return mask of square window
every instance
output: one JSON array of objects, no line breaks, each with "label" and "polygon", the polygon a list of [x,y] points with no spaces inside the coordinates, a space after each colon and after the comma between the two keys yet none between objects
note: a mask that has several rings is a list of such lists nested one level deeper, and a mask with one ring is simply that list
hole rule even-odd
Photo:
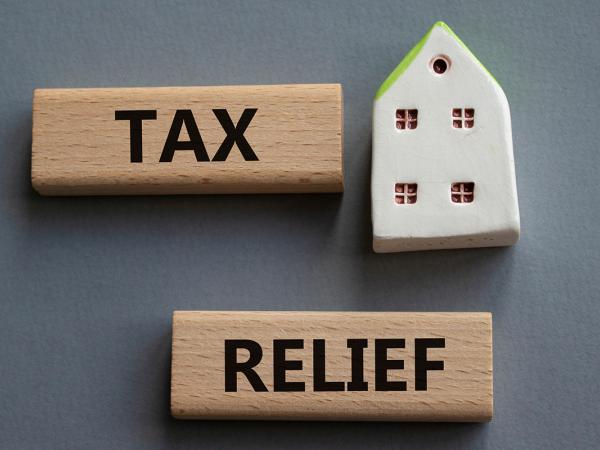
[{"label": "square window", "polygon": [[396,183],[394,188],[395,200],[396,204],[412,204],[416,203],[417,199],[417,183]]},{"label": "square window", "polygon": [[474,199],[474,182],[459,182],[457,183],[452,183],[451,188],[451,199],[453,203],[472,203]]},{"label": "square window", "polygon": [[411,129],[416,129],[418,124],[418,109],[396,109],[396,128],[399,130]]},{"label": "square window", "polygon": [[463,108],[465,109],[457,108],[453,108],[451,113],[452,119],[452,123],[454,128],[464,128],[469,129],[474,127],[474,118],[475,112],[474,108]]}]

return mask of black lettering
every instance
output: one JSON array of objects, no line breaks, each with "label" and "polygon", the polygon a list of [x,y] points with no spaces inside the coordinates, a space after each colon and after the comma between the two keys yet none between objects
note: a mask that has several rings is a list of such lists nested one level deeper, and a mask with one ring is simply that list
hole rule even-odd
[{"label": "black lettering", "polygon": [[347,347],[351,349],[351,362],[352,360],[351,369],[351,381],[347,383],[347,391],[368,391],[368,384],[364,379],[364,349],[368,347],[368,339],[347,339]]},{"label": "black lettering", "polygon": [[326,367],[325,344],[325,339],[313,339],[313,388],[315,392],[336,391],[345,391],[344,382],[338,381],[326,381]]},{"label": "black lettering", "polygon": [[[250,383],[255,392],[266,392],[269,391],[253,368],[261,361],[263,352],[261,347],[257,342],[250,340],[225,340],[225,392],[237,392],[237,373],[240,372],[244,374]],[[237,349],[246,349],[249,353],[249,357],[247,361],[242,363],[237,362]]]},{"label": "black lettering", "polygon": [[415,390],[420,391],[427,391],[427,370],[444,370],[444,361],[427,361],[427,348],[445,348],[445,338],[417,338],[415,341]]},{"label": "black lettering", "polygon": [[404,368],[404,360],[388,360],[387,355],[387,350],[391,348],[405,348],[405,339],[375,339],[375,391],[406,391],[406,381],[388,381],[387,374],[388,370]]},{"label": "black lettering", "polygon": [[226,109],[213,109],[213,112],[219,121],[223,129],[227,134],[224,140],[211,161],[225,161],[230,152],[235,142],[245,161],[258,161],[258,158],[249,144],[243,134],[258,109],[249,108],[244,110],[236,126],[234,125]]},{"label": "black lettering", "polygon": [[273,360],[274,382],[274,391],[289,392],[303,392],[305,389],[305,382],[290,382],[286,381],[286,371],[291,370],[302,370],[303,364],[301,360],[286,360],[286,349],[302,349],[304,346],[304,341],[301,339],[275,339],[273,342]]},{"label": "black lettering", "polygon": [[[170,162],[173,160],[174,152],[178,150],[193,150],[197,161],[210,161],[193,115],[191,110],[177,110],[174,117],[160,158],[160,162]],[[179,141],[179,137],[181,128],[185,124],[190,140],[188,141]]]},{"label": "black lettering", "polygon": [[142,162],[143,157],[142,154],[142,120],[156,120],[157,116],[157,110],[122,110],[120,111],[115,111],[115,120],[130,120],[130,162]]}]

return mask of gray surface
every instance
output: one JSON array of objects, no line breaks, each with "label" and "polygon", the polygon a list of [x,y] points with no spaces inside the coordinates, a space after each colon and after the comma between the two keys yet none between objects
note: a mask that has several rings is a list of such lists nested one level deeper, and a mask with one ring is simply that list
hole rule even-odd
[{"label": "gray surface", "polygon": [[[0,448],[283,448],[423,448],[598,448],[599,360],[599,207],[600,119],[598,2],[443,2],[443,6],[427,2],[223,2],[222,6],[179,2],[18,2],[0,1],[0,367]],[[470,311],[487,310],[494,312],[495,416],[491,424],[405,424],[178,422],[169,417],[170,313],[176,309],[246,309]],[[123,198],[40,198],[30,188],[31,96],[34,87],[250,84],[251,83],[342,82],[345,90],[346,190],[344,195]],[[436,19],[445,19],[500,81],[511,103],[523,236],[515,248],[381,255],[370,252],[369,186],[371,101],[377,86]]]}]

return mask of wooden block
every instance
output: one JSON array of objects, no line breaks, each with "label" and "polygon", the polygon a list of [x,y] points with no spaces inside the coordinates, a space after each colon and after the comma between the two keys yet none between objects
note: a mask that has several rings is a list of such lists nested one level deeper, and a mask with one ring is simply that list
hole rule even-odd
[{"label": "wooden block", "polygon": [[32,185],[42,195],[183,194],[227,193],[343,192],[342,148],[343,122],[342,89],[340,84],[317,85],[72,89],[36,89],[33,102]]},{"label": "wooden block", "polygon": [[188,419],[363,420],[401,421],[487,421],[491,419],[493,406],[492,372],[492,319],[490,313],[298,312],[178,312],[173,317],[171,412],[177,418]]}]

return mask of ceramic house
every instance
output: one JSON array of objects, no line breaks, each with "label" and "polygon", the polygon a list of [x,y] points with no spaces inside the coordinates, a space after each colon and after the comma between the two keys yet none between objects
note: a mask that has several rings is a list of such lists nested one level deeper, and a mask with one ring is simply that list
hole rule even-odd
[{"label": "ceramic house", "polygon": [[504,246],[515,244],[519,237],[520,225],[514,167],[509,106],[504,92],[493,77],[446,24],[438,21],[408,54],[380,87],[375,97],[373,123],[372,196],[373,247],[376,252],[391,252],[468,247]]}]

